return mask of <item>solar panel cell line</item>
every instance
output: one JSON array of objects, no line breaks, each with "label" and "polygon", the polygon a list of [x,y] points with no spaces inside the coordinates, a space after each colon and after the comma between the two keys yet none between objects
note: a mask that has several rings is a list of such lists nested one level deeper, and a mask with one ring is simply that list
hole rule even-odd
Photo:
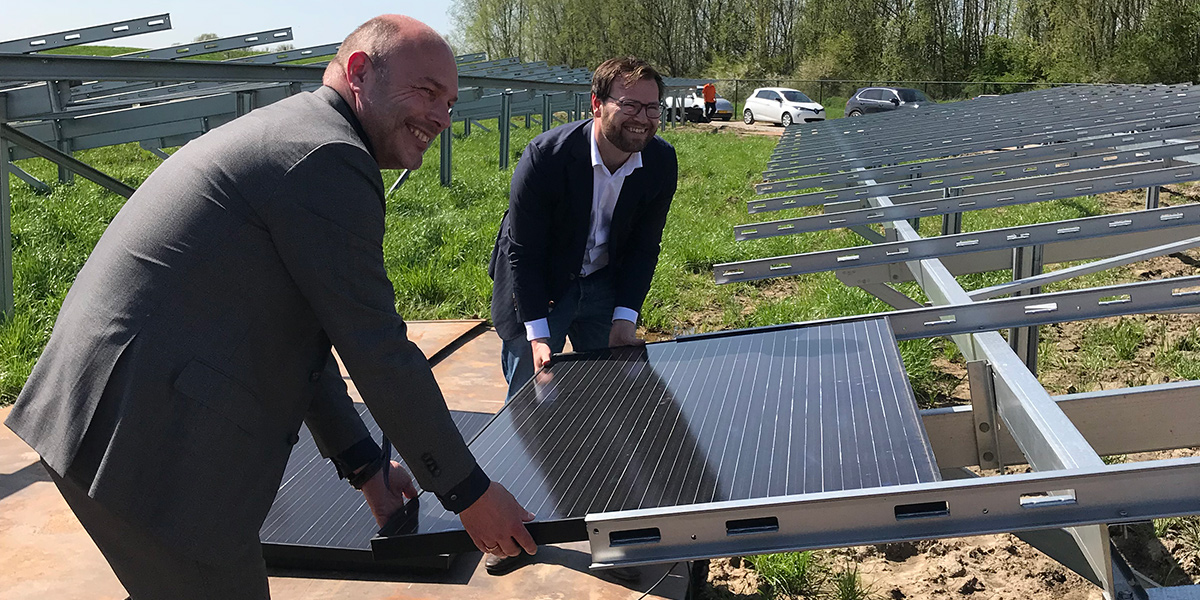
[{"label": "solar panel cell line", "polygon": [[[885,318],[840,324],[748,330],[556,358],[551,367],[524,387],[470,445],[488,476],[503,483],[538,518],[528,527],[540,544],[585,539],[584,516],[612,511],[791,495],[938,480],[937,470],[891,330]],[[391,557],[471,550],[473,546],[455,517],[424,498],[401,532],[391,532],[372,541],[377,557]]]}]

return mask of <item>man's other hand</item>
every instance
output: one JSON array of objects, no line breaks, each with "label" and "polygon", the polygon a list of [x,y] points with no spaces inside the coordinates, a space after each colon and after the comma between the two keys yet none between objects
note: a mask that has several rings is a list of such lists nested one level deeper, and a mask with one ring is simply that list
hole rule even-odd
[{"label": "man's other hand", "polygon": [[538,338],[530,341],[533,360],[533,368],[535,373],[543,368],[544,365],[550,361],[552,353],[547,338]]},{"label": "man's other hand", "polygon": [[534,520],[535,515],[525,510],[501,484],[493,481],[485,493],[458,516],[479,551],[497,556],[518,556],[522,550],[531,555],[536,554],[537,546],[523,523]]},{"label": "man's other hand", "polygon": [[390,517],[403,508],[405,499],[415,498],[418,492],[409,473],[398,461],[390,461],[389,485],[385,486],[382,469],[363,485],[361,490],[372,513],[380,527],[384,526]]},{"label": "man's other hand", "polygon": [[612,327],[610,332],[609,347],[644,345],[645,341],[636,336],[636,324],[630,321],[622,319],[616,319],[612,321]]}]

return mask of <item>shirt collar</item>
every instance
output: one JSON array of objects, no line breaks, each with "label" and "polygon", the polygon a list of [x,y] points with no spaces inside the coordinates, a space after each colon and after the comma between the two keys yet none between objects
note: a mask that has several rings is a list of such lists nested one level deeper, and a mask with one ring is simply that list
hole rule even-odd
[{"label": "shirt collar", "polygon": [[[632,153],[628,159],[619,167],[615,173],[609,173],[614,176],[618,175],[627,176],[636,169],[642,167],[642,162],[641,151]],[[602,166],[607,173],[607,167],[603,162],[595,136],[597,123],[593,123],[593,127],[588,136],[590,148],[591,163],[593,167]]]}]

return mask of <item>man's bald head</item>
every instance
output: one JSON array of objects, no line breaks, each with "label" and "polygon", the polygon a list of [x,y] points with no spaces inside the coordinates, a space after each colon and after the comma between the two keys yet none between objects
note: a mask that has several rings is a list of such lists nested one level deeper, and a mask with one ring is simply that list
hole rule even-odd
[{"label": "man's bald head", "polygon": [[450,126],[450,111],[457,99],[457,71],[452,50],[440,35],[420,21],[400,15],[383,15],[366,22],[349,35],[325,71],[323,83],[338,92],[356,116],[364,131],[379,165],[388,169],[420,167],[423,153],[436,136]]},{"label": "man's bald head", "polygon": [[369,57],[376,68],[385,76],[389,72],[388,63],[392,58],[406,51],[428,52],[432,48],[439,48],[452,56],[452,50],[442,36],[423,22],[404,15],[389,14],[375,17],[356,28],[341,44],[335,57],[329,64],[323,76],[323,84],[341,91],[344,83],[346,66],[350,56],[356,52],[363,52]]}]

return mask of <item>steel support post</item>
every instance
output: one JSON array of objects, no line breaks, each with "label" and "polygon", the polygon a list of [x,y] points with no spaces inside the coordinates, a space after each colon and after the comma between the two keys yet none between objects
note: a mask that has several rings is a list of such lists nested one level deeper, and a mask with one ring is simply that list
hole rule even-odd
[{"label": "steel support post", "polygon": [[1003,465],[999,450],[998,423],[996,417],[995,393],[992,370],[986,361],[973,361],[967,364],[977,453],[980,467],[984,469],[1001,469]]},{"label": "steel support post", "polygon": [[[1030,372],[1036,376],[1037,372],[1038,345],[1040,337],[1038,326],[1009,329],[1009,344],[1026,365]],[[1042,273],[1043,259],[1043,249],[1042,245],[1018,247],[1013,249],[1013,281],[1019,281],[1026,278],[1037,276]],[[1013,292],[1012,296],[1033,295],[1041,293],[1041,286],[1024,291]]]},{"label": "steel support post", "polygon": [[548,131],[552,126],[551,122],[553,117],[552,104],[552,98],[548,95],[542,95],[542,131],[544,132]]},{"label": "steel support post", "polygon": [[[70,92],[69,81],[49,81],[46,86],[52,111],[57,114],[64,112],[65,103],[69,98]],[[55,117],[52,122],[55,147],[61,152],[68,155],[73,155],[71,141],[64,136],[62,129],[62,120]],[[57,165],[59,183],[69,184],[73,182],[73,172],[61,165]]]},{"label": "steel support post", "polygon": [[524,129],[531,129],[532,114],[527,112],[524,116]]},{"label": "steel support post", "polygon": [[1146,209],[1149,210],[1158,208],[1160,192],[1161,188],[1158,186],[1151,186],[1146,189]]},{"label": "steel support post", "polygon": [[451,128],[447,128],[440,133],[440,162],[439,166],[440,178],[440,182],[443,187],[450,187],[452,179],[451,174],[452,148],[452,139]]},{"label": "steel support post", "polygon": [[501,103],[498,127],[500,135],[500,146],[499,169],[504,170],[508,168],[510,151],[511,99],[512,90],[505,90],[501,99]]},{"label": "steel support post", "polygon": [[[953,235],[961,233],[962,225],[962,212],[954,212],[942,215],[942,226],[941,235]],[[945,188],[943,192],[943,197],[948,198],[957,196],[961,194],[962,188],[954,188]]]},{"label": "steel support post", "polygon": [[465,119],[463,123],[464,133],[463,132],[464,137],[469,137],[471,130],[471,121],[473,120],[469,119]]},{"label": "steel support post", "polygon": [[0,299],[3,316],[6,321],[12,317],[14,312],[14,297],[13,288],[14,282],[12,249],[10,179],[10,156],[9,145],[3,134],[3,126],[7,120],[7,96],[0,92]]}]

